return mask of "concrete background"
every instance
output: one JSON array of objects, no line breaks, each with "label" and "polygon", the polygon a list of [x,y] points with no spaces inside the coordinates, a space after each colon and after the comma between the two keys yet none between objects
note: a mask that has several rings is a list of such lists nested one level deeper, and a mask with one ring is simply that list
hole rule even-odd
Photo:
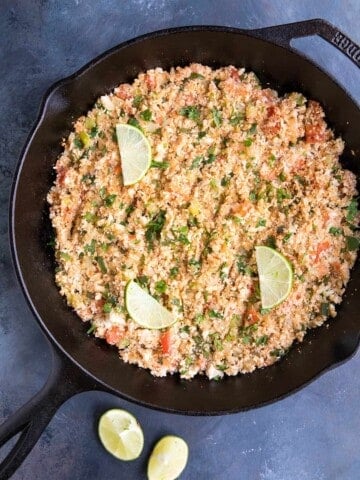
[{"label": "concrete background", "polygon": [[[355,480],[360,478],[360,417],[358,412],[360,403],[360,355],[358,354],[344,365],[326,374],[314,383],[285,400],[257,410],[226,417],[206,418],[191,418],[155,412],[126,402],[109,394],[89,392],[74,397],[61,407],[32,452],[14,476],[14,480],[121,479],[130,480],[145,479],[147,457],[157,439],[166,432],[183,436],[190,446],[189,464],[180,479],[217,480]],[[174,0],[47,0],[1,0],[0,8],[0,299],[0,423],[41,388],[48,374],[50,357],[47,343],[24,301],[11,264],[7,230],[8,200],[12,177],[19,154],[37,114],[42,95],[52,83],[72,73],[95,56],[123,41],[143,33],[166,27],[195,24],[212,24],[254,28],[318,17],[330,20],[359,44],[360,0],[207,0],[186,1]],[[96,425],[99,416],[106,408],[121,407],[129,410],[137,416],[145,432],[145,447],[141,459],[128,463],[119,462],[104,451],[97,440]],[[318,37],[294,41],[294,46],[312,57],[337,79],[360,102],[359,70],[337,51]]]}]

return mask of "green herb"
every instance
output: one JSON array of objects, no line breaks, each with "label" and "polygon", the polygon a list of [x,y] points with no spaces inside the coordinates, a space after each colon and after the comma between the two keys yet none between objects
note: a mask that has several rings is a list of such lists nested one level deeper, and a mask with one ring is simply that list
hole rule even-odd
[{"label": "green herb", "polygon": [[189,228],[195,227],[199,227],[199,222],[196,216],[190,215],[189,216],[189,220],[188,218],[187,224]]},{"label": "green herb", "polygon": [[292,195],[286,190],[282,188],[280,188],[276,190],[276,194],[277,200],[280,204],[284,199],[288,199],[292,198]]},{"label": "green herb", "polygon": [[110,313],[113,308],[113,307],[112,303],[108,302],[106,302],[103,306],[103,312],[106,313]]},{"label": "green herb", "polygon": [[167,162],[162,162],[154,161],[154,159],[151,163],[151,168],[156,168],[165,169],[169,167],[169,163]]},{"label": "green herb", "polygon": [[358,200],[355,198],[353,198],[347,208],[346,220],[350,223],[352,223],[355,219],[358,214]]},{"label": "green herb", "polygon": [[198,134],[198,138],[199,140],[206,136],[207,133],[204,131],[200,131]]},{"label": "green herb", "polygon": [[111,243],[107,243],[103,242],[100,245],[101,249],[105,252],[107,252],[109,248],[111,245]]},{"label": "green herb", "polygon": [[278,177],[281,182],[287,181],[286,180],[286,176],[283,171],[279,174],[279,175]]},{"label": "green herb", "polygon": [[108,207],[112,206],[117,196],[116,194],[109,194],[104,198],[104,202],[107,207]]},{"label": "green herb", "polygon": [[107,191],[106,187],[101,187],[99,191],[99,194],[101,198],[102,199],[104,200],[106,196],[107,192]]},{"label": "green herb", "polygon": [[250,267],[248,266],[246,256],[242,255],[237,255],[237,258],[236,265],[239,273],[245,275],[250,275],[253,273]]},{"label": "green herb", "polygon": [[267,344],[269,339],[268,335],[264,335],[260,337],[258,337],[255,341],[255,345],[258,346],[266,345]]},{"label": "green herb", "polygon": [[178,307],[178,310],[181,314],[184,310],[183,305],[180,299],[174,298],[172,300],[172,304]]},{"label": "green herb", "polygon": [[95,253],[96,243],[96,242],[93,238],[90,243],[91,244],[86,244],[84,247],[84,251],[89,253],[93,255]]},{"label": "green herb", "polygon": [[93,333],[96,329],[97,328],[95,324],[91,324],[90,328],[88,329],[86,333],[89,334]]},{"label": "green herb", "polygon": [[155,289],[157,293],[162,294],[166,292],[167,286],[164,280],[160,280],[155,283]]},{"label": "green herb", "polygon": [[321,315],[323,315],[327,317],[327,315],[328,317],[330,312],[329,303],[321,303],[320,310]]},{"label": "green herb", "polygon": [[135,108],[139,108],[143,100],[143,96],[140,94],[135,96],[133,101],[132,104]]},{"label": "green herb", "polygon": [[97,126],[93,126],[90,130],[89,134],[91,138],[94,138],[98,133],[98,128]]},{"label": "green herb", "polygon": [[279,348],[272,350],[270,353],[271,356],[280,358],[286,354],[287,350],[280,348]]},{"label": "green herb", "polygon": [[138,120],[134,117],[130,117],[127,122],[127,124],[128,124],[142,131],[142,129]]},{"label": "green herb", "polygon": [[84,176],[83,174],[81,181],[87,184],[87,185],[91,185],[94,184],[95,179],[95,175],[85,174]]},{"label": "green herb", "polygon": [[94,213],[88,212],[87,211],[83,217],[87,222],[91,223],[95,223],[97,219],[97,217]]},{"label": "green herb", "polygon": [[296,180],[303,186],[307,186],[308,183],[306,179],[303,177],[299,175],[294,175],[295,180]]},{"label": "green herb", "polygon": [[194,267],[197,270],[199,270],[201,266],[201,260],[196,260],[196,258],[194,257],[190,259],[188,263],[189,265]]},{"label": "green herb", "polygon": [[269,308],[261,308],[260,313],[262,315],[268,315],[266,314],[270,313],[271,309]]},{"label": "green herb", "polygon": [[103,259],[104,258],[100,256],[96,256],[95,259],[97,262],[102,273],[107,273],[107,269]]},{"label": "green herb", "polygon": [[190,334],[190,326],[187,325],[182,327],[178,330],[182,333]]},{"label": "green herb", "polygon": [[152,112],[148,109],[145,110],[140,113],[140,117],[145,121],[151,121],[152,117]]},{"label": "green herb", "polygon": [[254,135],[256,133],[257,129],[257,124],[255,123],[253,123],[248,131],[249,136],[250,135]]},{"label": "green herb", "polygon": [[200,166],[204,158],[205,157],[200,156],[196,156],[194,160],[193,159],[192,163],[190,167],[190,170],[194,169]]},{"label": "green herb", "polygon": [[243,146],[250,147],[252,145],[253,141],[251,138],[246,138],[248,139],[245,139],[243,143],[245,145]]},{"label": "green herb", "polygon": [[179,272],[179,268],[177,267],[172,267],[170,270],[169,274],[171,279],[172,279],[176,278]]},{"label": "green herb", "polygon": [[227,264],[228,263],[224,262],[220,265],[219,270],[219,276],[222,281],[223,281],[227,278],[228,274],[229,273],[225,270],[227,266]]},{"label": "green herb", "polygon": [[144,275],[140,275],[142,276],[138,276],[135,281],[139,284],[142,288],[147,289],[149,288],[149,277]]},{"label": "green herb", "polygon": [[285,235],[284,234],[283,241],[285,243],[287,243],[291,237],[292,235],[292,233],[290,232],[288,233]]},{"label": "green herb", "polygon": [[262,227],[266,226],[266,219],[259,219],[256,225],[256,227]]},{"label": "green herb", "polygon": [[271,167],[273,167],[276,161],[276,158],[274,154],[271,154],[269,158],[269,162]]},{"label": "green herb", "polygon": [[239,334],[243,344],[251,344],[255,341],[254,337],[254,333],[256,332],[258,327],[255,323],[251,325],[243,326],[239,329]]},{"label": "green herb", "polygon": [[256,192],[255,191],[251,191],[249,195],[249,200],[254,203],[258,200],[258,196]]},{"label": "green herb", "polygon": [[186,78],[191,80],[194,79],[202,79],[206,78],[202,75],[196,72],[192,72],[188,78]]},{"label": "green herb", "polygon": [[181,108],[179,112],[180,114],[181,115],[187,118],[196,122],[198,122],[200,119],[200,111],[198,107],[194,106],[188,106]]},{"label": "green herb", "polygon": [[155,240],[160,240],[161,232],[164,226],[166,218],[166,210],[160,210],[157,214],[156,213],[148,223],[146,227],[145,238],[148,243],[149,249],[153,249],[154,244]]},{"label": "green herb", "polygon": [[217,127],[221,126],[222,122],[222,118],[220,110],[214,108],[210,111],[212,112],[213,122],[215,127]]},{"label": "green herb", "polygon": [[274,236],[269,236],[265,241],[265,245],[271,248],[276,249],[276,240]]},{"label": "green herb", "polygon": [[68,253],[60,251],[62,252],[60,252],[60,256],[63,260],[68,261],[72,260],[71,259],[71,257]]},{"label": "green herb", "polygon": [[333,227],[333,226],[329,228],[329,233],[333,235],[334,236],[341,236],[339,235],[343,234],[343,229],[338,227]]},{"label": "green herb", "polygon": [[302,106],[304,105],[306,101],[305,97],[301,94],[298,94],[296,100],[296,105],[298,106]]},{"label": "green herb", "polygon": [[221,180],[221,186],[225,187],[228,186],[231,180],[231,179],[234,175],[234,173],[232,172],[229,174],[224,176]]},{"label": "green herb", "polygon": [[185,245],[187,245],[191,243],[187,237],[188,232],[189,230],[188,226],[183,226],[174,231],[176,232],[175,238],[176,236],[175,240]]},{"label": "green herb", "polygon": [[203,322],[205,318],[203,314],[199,313],[197,313],[194,318],[195,323],[198,324],[202,323]]},{"label": "green herb", "polygon": [[230,117],[229,121],[232,126],[235,126],[242,122],[244,120],[245,116],[243,112],[237,112]]},{"label": "green herb", "polygon": [[209,164],[213,163],[216,159],[215,150],[215,146],[213,146],[208,149],[208,155],[207,159],[204,159],[203,163],[205,164]]},{"label": "green herb", "polygon": [[219,312],[216,311],[212,309],[210,310],[209,310],[208,314],[210,318],[223,318],[223,315]]},{"label": "green herb", "polygon": [[127,217],[135,210],[135,206],[132,204],[131,204],[127,206],[125,210],[125,213]]},{"label": "green herb", "polygon": [[347,236],[345,237],[346,241],[346,247],[347,251],[355,251],[359,248],[360,242],[358,238],[356,237],[351,236]]},{"label": "green herb", "polygon": [[111,137],[113,142],[117,143],[117,135],[116,128],[112,128],[112,130]]},{"label": "green herb", "polygon": [[212,341],[213,347],[215,350],[219,351],[223,350],[223,346],[220,335],[219,333],[214,333],[209,335]]},{"label": "green herb", "polygon": [[223,372],[228,368],[227,365],[223,364],[218,364],[220,365],[216,365],[216,369]]},{"label": "green herb", "polygon": [[81,149],[83,149],[85,145],[84,144],[82,140],[79,136],[75,136],[73,143],[74,144],[76,148]]}]

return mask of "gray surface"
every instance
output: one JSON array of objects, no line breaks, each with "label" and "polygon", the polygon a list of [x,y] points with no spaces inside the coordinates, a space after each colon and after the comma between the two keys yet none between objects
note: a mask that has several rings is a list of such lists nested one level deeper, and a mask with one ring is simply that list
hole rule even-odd
[{"label": "gray surface", "polygon": [[[31,454],[13,478],[17,480],[111,479],[116,478],[129,480],[145,478],[146,459],[155,441],[166,432],[182,435],[190,445],[190,461],[181,479],[274,480],[354,480],[360,478],[360,417],[358,413],[360,401],[360,357],[358,353],[354,358],[296,394],[268,407],[227,417],[207,418],[190,418],[155,412],[128,403],[108,394],[90,392],[71,398],[57,413]],[[93,57],[116,44],[142,33],[170,26],[192,24],[218,24],[251,28],[317,17],[327,18],[359,43],[360,0],[301,0],[245,0],[199,1],[142,0],[124,1],[40,0],[24,1],[2,0],[0,7],[0,117],[2,121],[0,138],[0,422],[30,398],[43,384],[49,369],[49,351],[45,340],[23,299],[11,266],[7,234],[7,209],[11,179],[21,148],[34,121],[44,91],[55,81],[73,72]],[[143,426],[145,435],[145,450],[138,461],[127,463],[117,461],[103,451],[96,438],[96,420],[103,410],[116,406],[126,408],[135,414]],[[327,69],[360,101],[359,71],[337,51],[318,38],[299,39],[295,44]]]}]

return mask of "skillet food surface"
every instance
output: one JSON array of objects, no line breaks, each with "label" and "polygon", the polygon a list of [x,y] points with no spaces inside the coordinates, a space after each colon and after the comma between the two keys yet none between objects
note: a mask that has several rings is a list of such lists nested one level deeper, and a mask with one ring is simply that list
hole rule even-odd
[{"label": "skillet food surface", "polygon": [[[132,84],[120,84],[111,95],[102,95],[87,115],[78,118],[55,167],[57,178],[48,198],[51,205],[51,219],[56,232],[57,283],[68,302],[83,320],[91,322],[90,331],[118,348],[122,360],[149,369],[155,377],[177,372],[185,379],[204,372],[210,379],[249,372],[274,363],[286,353],[294,341],[302,341],[307,330],[321,325],[328,316],[336,317],[335,305],[341,302],[359,242],[355,231],[358,220],[355,174],[341,167],[339,160],[345,144],[327,125],[321,105],[297,92],[281,96],[275,91],[262,86],[255,74],[233,66],[215,69],[198,64],[166,70],[158,68],[140,74]],[[117,124],[130,125],[143,132],[150,145],[152,161],[144,177],[127,186],[121,141],[116,134]],[[167,328],[152,328],[150,312],[145,310],[140,319],[133,316],[126,299],[126,285],[133,279],[171,314],[172,320]],[[267,286],[259,271],[254,252],[257,246],[267,246],[282,254],[289,271],[289,290],[283,299],[264,305],[265,286],[273,298],[286,280],[279,277],[279,256],[273,256],[266,267],[270,272]],[[133,157],[142,144],[135,143]]]}]

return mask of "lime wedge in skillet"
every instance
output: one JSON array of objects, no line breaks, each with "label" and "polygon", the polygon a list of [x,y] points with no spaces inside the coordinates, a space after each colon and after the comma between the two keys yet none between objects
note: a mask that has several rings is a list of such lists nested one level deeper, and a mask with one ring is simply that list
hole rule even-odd
[{"label": "lime wedge in skillet", "polygon": [[266,246],[257,246],[255,249],[257,266],[259,278],[261,303],[264,309],[272,308],[278,305],[288,297],[292,287],[293,277],[293,273],[291,265],[287,259],[280,253],[274,249]]},{"label": "lime wedge in skillet", "polygon": [[156,444],[152,453],[149,459],[147,472],[148,480],[173,480],[177,479],[184,469],[187,463],[188,457],[188,447],[186,443],[182,438],[175,436],[165,436]]},{"label": "lime wedge in skillet", "polygon": [[149,142],[143,133],[138,129],[133,126],[126,124],[118,124],[116,127],[117,140],[120,154],[122,171],[123,182],[125,186],[133,185],[143,178],[151,164],[151,148]]},{"label": "lime wedge in skillet", "polygon": [[137,284],[135,281],[131,280],[127,284],[125,292],[125,302],[126,308],[131,318],[144,328],[155,329],[162,329],[168,327],[177,321],[172,314],[156,300]]},{"label": "lime wedge in skillet", "polygon": [[144,436],[141,428],[135,417],[125,410],[117,409],[112,409],[105,412],[100,418],[98,426],[98,432],[100,440],[106,450],[118,459],[126,461],[133,460],[139,457],[142,451],[144,443]]}]

